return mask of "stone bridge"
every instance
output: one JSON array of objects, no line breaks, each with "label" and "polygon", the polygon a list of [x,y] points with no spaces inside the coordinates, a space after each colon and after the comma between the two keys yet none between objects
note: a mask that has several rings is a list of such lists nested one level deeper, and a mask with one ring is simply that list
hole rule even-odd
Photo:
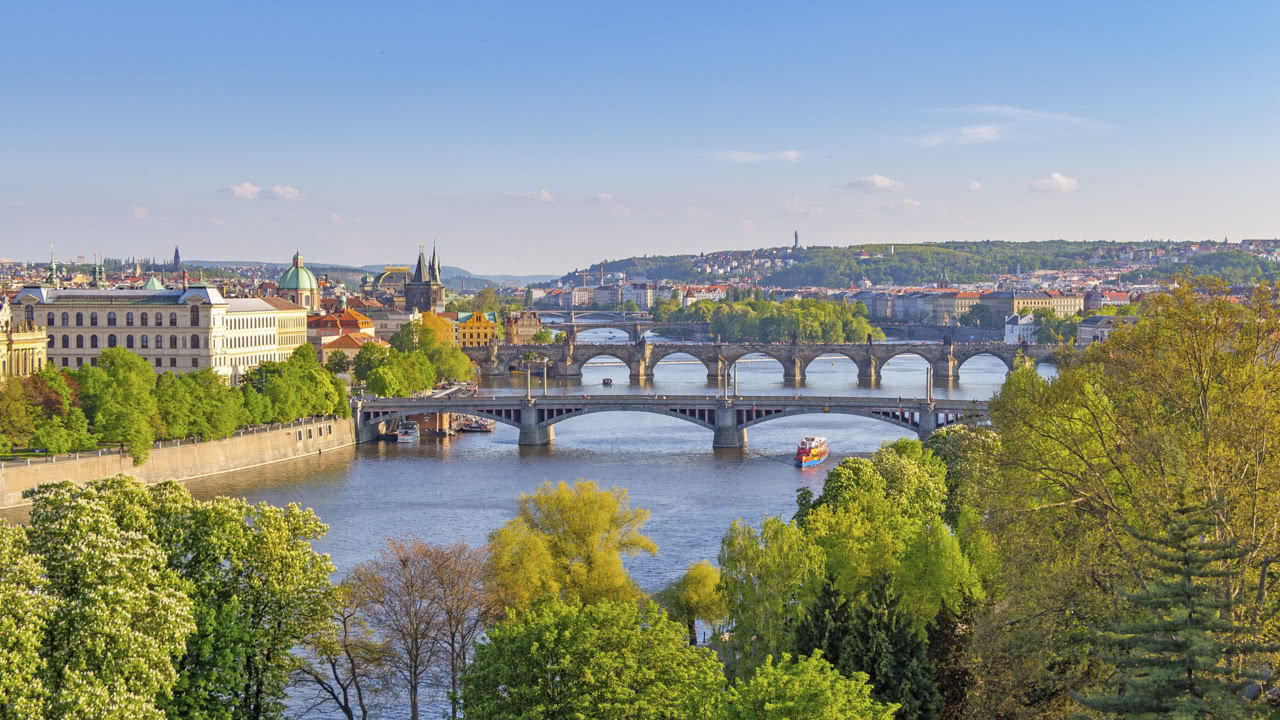
[{"label": "stone bridge", "polygon": [[934,343],[822,344],[752,343],[680,343],[588,344],[569,342],[549,345],[494,345],[463,350],[479,367],[481,376],[500,376],[523,367],[522,356],[531,352],[547,358],[547,375],[555,377],[581,377],[583,365],[593,358],[603,356],[616,358],[628,366],[631,380],[639,383],[653,380],[653,367],[664,359],[678,354],[690,356],[706,366],[708,381],[722,381],[734,363],[745,356],[758,354],[776,359],[782,366],[784,382],[803,382],[807,368],[815,359],[828,354],[847,357],[857,366],[859,382],[876,381],[884,365],[898,355],[916,355],[929,363],[935,379],[946,382],[958,379],[960,366],[973,356],[988,355],[999,358],[1011,371],[1017,362],[1039,363],[1052,360],[1054,347],[1050,345],[1012,345],[994,342],[940,344]]},{"label": "stone bridge", "polygon": [[425,413],[457,412],[489,418],[520,429],[519,445],[547,445],[554,439],[554,424],[573,418],[600,412],[645,412],[680,419],[713,432],[713,447],[741,448],[746,446],[746,429],[753,425],[780,418],[806,414],[839,414],[873,418],[914,432],[923,440],[938,428],[960,423],[986,423],[990,404],[984,401],[902,398],[798,396],[701,396],[619,395],[589,396],[552,395],[527,397],[504,395],[486,397],[392,398],[363,401],[356,408],[360,425],[394,417]]}]

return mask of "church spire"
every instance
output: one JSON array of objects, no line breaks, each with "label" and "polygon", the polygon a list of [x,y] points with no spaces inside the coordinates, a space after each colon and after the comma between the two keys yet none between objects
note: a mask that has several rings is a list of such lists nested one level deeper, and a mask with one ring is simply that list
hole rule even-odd
[{"label": "church spire", "polygon": [[410,278],[409,282],[414,283],[425,283],[429,281],[431,274],[425,257],[424,246],[420,245],[419,256],[413,272]]},{"label": "church spire", "polygon": [[433,252],[430,267],[430,278],[433,283],[442,283],[441,272],[441,268],[439,262],[435,243],[433,241]]}]

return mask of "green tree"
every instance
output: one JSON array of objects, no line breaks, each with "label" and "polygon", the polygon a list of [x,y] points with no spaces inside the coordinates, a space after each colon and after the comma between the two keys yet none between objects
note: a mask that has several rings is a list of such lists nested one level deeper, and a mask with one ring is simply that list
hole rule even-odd
[{"label": "green tree", "polygon": [[467,720],[505,720],[518,717],[527,720],[548,720],[589,716],[601,720],[707,720],[716,717],[724,680],[713,653],[686,645],[683,627],[672,621],[652,602],[607,601],[584,605],[546,598],[487,632],[487,641],[479,644],[463,679],[463,703]]},{"label": "green tree", "polygon": [[93,450],[98,446],[97,438],[89,429],[88,422],[82,410],[74,406],[63,416],[50,416],[40,421],[30,442],[33,447],[57,454]]},{"label": "green tree", "polygon": [[648,510],[631,508],[627,491],[616,486],[602,491],[595,482],[580,480],[571,487],[563,481],[554,486],[546,481],[532,494],[520,494],[517,516],[489,536],[489,548],[492,565],[492,581],[498,595],[508,607],[522,607],[542,594],[558,594],[569,600],[588,604],[608,600],[633,600],[643,595],[622,566],[622,557],[642,553],[657,554],[657,545],[640,531],[650,515]]},{"label": "green tree", "polygon": [[374,343],[366,343],[359,350],[354,359],[352,371],[356,379],[362,383],[367,382],[372,371],[385,363],[390,353],[389,349]]},{"label": "green tree", "polygon": [[0,521],[0,720],[19,720],[41,716],[45,700],[45,687],[43,683],[47,670],[42,649],[46,628],[56,609],[56,597],[47,591],[46,574],[39,557],[29,551],[25,529]]},{"label": "green tree", "polygon": [[309,635],[303,642],[303,653],[297,658],[296,685],[308,687],[313,691],[308,701],[311,708],[333,708],[349,720],[367,720],[381,709],[383,697],[388,688],[389,665],[389,649],[386,642],[378,639],[365,618],[363,602],[349,583],[345,582],[337,587],[338,597],[328,625]]},{"label": "green tree", "polygon": [[549,344],[553,342],[554,338],[551,330],[547,328],[542,328],[535,333],[531,338],[531,342],[535,344]]},{"label": "green tree", "polygon": [[184,655],[186,637],[194,631],[193,606],[178,575],[166,565],[164,551],[132,522],[116,516],[117,503],[103,480],[79,489],[66,482],[43,486],[26,494],[32,501],[29,536],[31,551],[42,560],[49,594],[56,599],[56,607],[45,628],[42,651],[44,660],[43,685],[47,695],[42,717],[51,719],[92,717],[125,720],[149,719],[163,720],[165,713],[157,703],[167,696],[179,678],[173,662]]},{"label": "green tree", "polygon": [[656,598],[673,620],[685,623],[688,631],[690,645],[697,645],[696,622],[701,620],[714,627],[724,622],[729,613],[723,596],[718,589],[720,574],[719,569],[705,560],[691,565],[682,576],[662,590]]},{"label": "green tree", "polygon": [[718,560],[721,572],[719,588],[725,599],[732,632],[721,647],[721,655],[732,678],[746,678],[770,656],[779,656],[794,649],[794,631],[803,621],[820,588],[825,558],[823,550],[794,523],[787,524],[775,517],[766,517],[759,532],[741,520],[735,520],[722,539]]},{"label": "green tree", "polygon": [[324,363],[325,368],[335,375],[342,374],[348,372],[352,369],[352,361],[345,352],[338,352],[336,351],[331,353]]},{"label": "green tree", "polygon": [[896,704],[883,704],[872,699],[871,690],[864,673],[854,673],[850,678],[843,675],[817,653],[807,657],[799,657],[793,661],[790,654],[785,654],[776,666],[770,656],[751,678],[731,689],[720,716],[725,720],[889,720],[895,717]]},{"label": "green tree", "polygon": [[182,379],[180,375],[174,372],[165,372],[157,379],[154,393],[163,428],[163,437],[171,439],[186,438],[193,434],[196,398],[192,396],[191,389]]},{"label": "green tree", "polygon": [[866,673],[873,687],[872,696],[882,702],[901,705],[894,717],[906,720],[927,720],[938,717],[942,704],[928,657],[925,636],[910,616],[900,610],[897,594],[889,577],[881,575],[872,582],[866,598],[853,612],[851,630],[844,640],[840,655],[841,671],[846,675],[856,672]]},{"label": "green tree", "polygon": [[393,367],[377,367],[369,374],[366,386],[367,391],[381,397],[404,397],[408,395],[409,391],[400,376]]},{"label": "green tree", "polygon": [[1003,323],[1003,318],[996,318],[991,307],[981,303],[975,303],[963,314],[957,320],[958,324],[965,326],[973,326],[987,328],[993,328],[998,326],[998,321]]},{"label": "green tree", "polygon": [[129,453],[137,466],[146,461],[155,438],[157,428],[162,422],[154,392],[157,378],[150,365],[141,357],[123,348],[111,348],[103,351],[99,357],[98,373],[87,367],[80,376],[81,399],[91,426],[105,443],[119,444]]},{"label": "green tree", "polygon": [[1246,669],[1231,660],[1243,651],[1276,650],[1257,641],[1252,629],[1234,623],[1236,598],[1222,595],[1216,581],[1236,572],[1229,565],[1246,554],[1234,540],[1211,541],[1215,521],[1206,508],[1183,501],[1174,511],[1163,534],[1146,535],[1130,530],[1151,558],[1154,576],[1144,589],[1127,597],[1135,618],[1114,623],[1096,638],[1117,670],[1113,693],[1079,698],[1082,705],[1102,713],[1129,718],[1242,718],[1260,711],[1240,694],[1246,683],[1264,681],[1267,674]]},{"label": "green tree", "polygon": [[26,447],[35,430],[34,414],[19,378],[9,378],[0,389],[0,453],[7,453],[13,446]]}]

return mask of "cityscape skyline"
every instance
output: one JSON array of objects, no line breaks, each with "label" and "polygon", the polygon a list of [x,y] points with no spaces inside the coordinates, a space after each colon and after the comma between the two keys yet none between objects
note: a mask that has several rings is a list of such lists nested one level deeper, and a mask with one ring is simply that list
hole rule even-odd
[{"label": "cityscape skyline", "polygon": [[198,259],[285,262],[298,246],[316,260],[355,266],[396,260],[437,238],[450,264],[477,273],[558,273],[607,258],[790,245],[793,230],[807,246],[972,240],[1192,240],[1274,236],[1278,224],[1268,170],[1280,159],[1280,132],[1266,121],[1280,101],[1253,90],[1280,58],[1267,36],[1280,11],[1264,5],[1228,13],[1188,5],[1163,7],[1158,15],[1093,2],[1062,8],[955,8],[938,2],[895,8],[813,4],[806,14],[769,6],[742,6],[730,12],[665,4],[606,10],[575,4],[544,8],[482,4],[430,9],[404,4],[352,11],[342,7],[259,8],[233,3],[215,10],[142,3],[125,8],[24,6],[13,10],[0,46],[9,110],[0,112],[0,229],[5,255],[40,261],[52,243],[61,255],[167,255],[176,244]]}]

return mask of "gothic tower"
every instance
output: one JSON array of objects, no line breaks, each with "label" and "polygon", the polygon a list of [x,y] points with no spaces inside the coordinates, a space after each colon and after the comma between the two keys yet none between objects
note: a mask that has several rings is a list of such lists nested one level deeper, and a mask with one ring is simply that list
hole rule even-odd
[{"label": "gothic tower", "polygon": [[406,309],[411,311],[416,310],[423,312],[443,312],[447,301],[445,289],[441,274],[441,268],[435,246],[429,263],[425,257],[424,249],[420,246],[419,256],[412,274],[406,283],[404,292]]}]

